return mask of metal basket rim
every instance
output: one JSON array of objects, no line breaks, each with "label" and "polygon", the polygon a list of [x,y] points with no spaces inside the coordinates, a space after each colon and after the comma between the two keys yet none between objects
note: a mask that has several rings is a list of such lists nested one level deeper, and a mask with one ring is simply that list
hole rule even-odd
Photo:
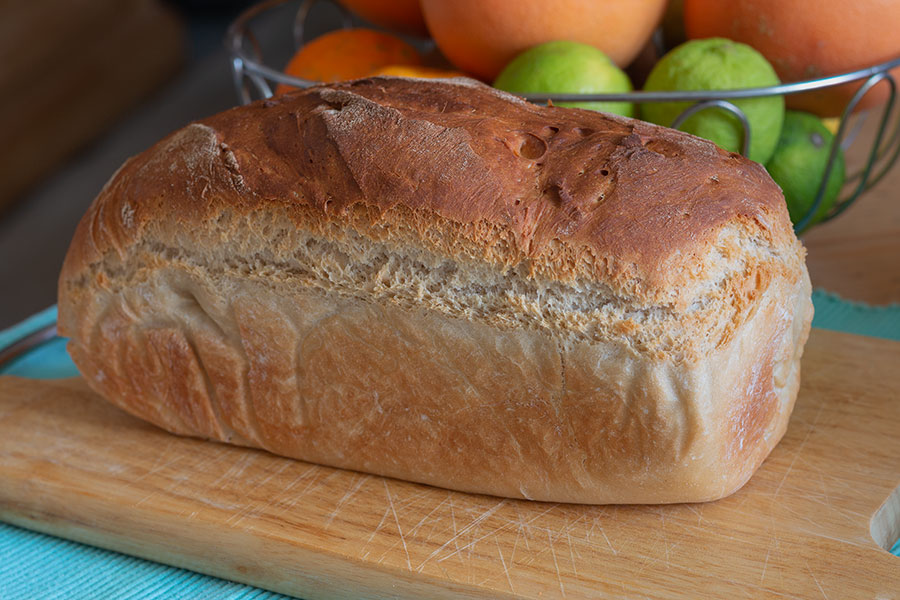
[{"label": "metal basket rim", "polygon": [[[641,90],[616,94],[519,94],[531,102],[560,101],[597,101],[642,103],[647,102],[687,102],[707,100],[729,100],[794,94],[832,87],[860,80],[900,67],[900,56],[865,68],[819,78],[779,84],[774,86],[718,90],[704,90],[649,92]],[[246,9],[232,22],[227,31],[225,41],[237,66],[247,73],[264,77],[275,82],[301,88],[323,83],[294,77],[259,62],[245,52],[243,41],[251,20],[268,10],[292,0],[264,0]]]},{"label": "metal basket rim", "polygon": [[[622,94],[516,94],[534,103],[595,101],[641,103],[664,102],[680,103],[689,107],[683,111],[676,121],[687,118],[695,112],[714,107],[732,112],[738,119],[742,128],[741,154],[748,157],[752,131],[748,120],[738,103],[741,99],[781,96],[823,89],[860,81],[841,114],[838,129],[831,144],[827,165],[812,205],[793,226],[798,235],[814,224],[827,221],[842,213],[883,176],[900,155],[900,118],[890,125],[899,84],[891,71],[900,68],[900,56],[875,65],[830,76],[763,87],[722,90],[707,90],[648,92],[640,90]],[[324,83],[289,76],[264,64],[261,47],[251,26],[252,19],[275,7],[286,4],[290,0],[262,0],[241,13],[228,28],[225,42],[230,51],[235,87],[243,104],[252,103],[249,83],[253,83],[261,99],[273,96],[271,81],[299,88],[306,88]],[[849,197],[837,198],[824,217],[819,214],[833,166],[841,150],[849,120],[863,96],[883,81],[887,82],[889,94],[882,114],[880,128],[863,170],[846,180],[845,185],[859,179]],[[321,0],[300,0],[294,18],[294,47],[304,46],[304,24],[312,7]],[[334,0],[324,0],[342,11],[342,27],[351,26],[350,13]],[[887,145],[883,145],[884,131],[889,126],[894,127]],[[880,164],[871,181],[869,177],[876,163]]]}]

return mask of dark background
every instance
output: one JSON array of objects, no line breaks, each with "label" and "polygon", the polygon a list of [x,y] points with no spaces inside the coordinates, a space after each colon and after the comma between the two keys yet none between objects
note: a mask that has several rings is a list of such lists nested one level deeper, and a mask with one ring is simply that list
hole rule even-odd
[{"label": "dark background", "polygon": [[[252,2],[209,1],[167,2],[167,6],[174,9],[184,26],[183,64],[164,84],[153,90],[141,101],[114,118],[107,129],[72,153],[54,169],[0,210],[0,330],[56,302],[57,276],[69,242],[79,219],[103,185],[125,159],[144,150],[162,137],[192,121],[239,104],[233,85],[229,57],[223,43],[228,24]],[[267,63],[280,68],[292,52],[291,19],[296,2],[287,9],[261,20],[254,29],[264,48]],[[309,31],[313,36],[337,23],[336,13],[325,5],[313,11]],[[52,43],[52,39],[41,41],[41,31],[36,30],[33,37],[37,43]],[[77,113],[68,118],[78,119]]]}]

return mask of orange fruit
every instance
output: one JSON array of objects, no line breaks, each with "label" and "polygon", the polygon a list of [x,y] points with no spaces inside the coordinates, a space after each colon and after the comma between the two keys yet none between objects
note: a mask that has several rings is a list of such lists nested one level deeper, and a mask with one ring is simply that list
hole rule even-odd
[{"label": "orange fruit", "polygon": [[372,24],[414,35],[427,36],[427,30],[418,0],[339,0],[339,2],[349,10]]},{"label": "orange fruit", "polygon": [[391,76],[417,78],[442,78],[465,77],[466,75],[461,72],[435,68],[431,67],[400,65],[389,65],[377,69],[370,73],[370,76]]},{"label": "orange fruit", "polygon": [[[685,0],[684,9],[685,27],[688,38],[726,37],[752,46],[768,59],[783,83],[818,78],[867,67],[900,56],[900,36],[896,33],[900,18],[900,2],[880,0],[775,0]],[[811,112],[823,117],[839,116],[861,83],[861,82],[785,97],[789,108]],[[870,107],[884,102],[888,93],[888,84],[880,83],[865,96],[859,107]],[[892,71],[895,81],[900,77],[899,68]]]},{"label": "orange fruit", "polygon": [[578,42],[594,46],[606,54],[617,66],[624,67],[636,57],[661,19],[667,0],[472,0],[471,0],[420,0],[429,31],[443,53],[456,67],[491,82],[516,55],[532,47],[546,42],[562,40]]},{"label": "orange fruit", "polygon": [[[286,74],[311,81],[334,82],[365,77],[378,68],[389,65],[421,65],[421,58],[416,49],[407,43],[391,35],[372,30],[359,28],[337,30],[318,37],[302,47],[292,58],[284,70]],[[295,89],[291,86],[279,84],[275,91],[276,95]]]}]

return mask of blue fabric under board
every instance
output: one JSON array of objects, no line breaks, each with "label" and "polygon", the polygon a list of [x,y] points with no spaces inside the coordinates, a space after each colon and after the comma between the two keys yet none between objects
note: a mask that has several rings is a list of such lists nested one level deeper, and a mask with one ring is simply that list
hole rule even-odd
[{"label": "blue fabric under board", "polygon": [[0,522],[0,598],[7,600],[39,599],[46,600],[114,599],[129,600],[165,599],[170,600],[263,600],[288,599],[286,596],[176,568],[34,532]]},{"label": "blue fabric under board", "polygon": [[834,294],[817,289],[813,294],[813,299],[815,311],[812,326],[824,329],[900,341],[900,304],[873,307],[863,303],[845,300]]},{"label": "blue fabric under board", "polygon": [[[78,371],[66,351],[66,340],[58,337],[46,342],[0,367],[0,374],[8,374],[40,379],[49,379],[71,377],[78,375]],[[5,330],[0,332],[0,349],[6,348],[16,341],[55,322],[57,318],[57,306],[52,306]]]}]

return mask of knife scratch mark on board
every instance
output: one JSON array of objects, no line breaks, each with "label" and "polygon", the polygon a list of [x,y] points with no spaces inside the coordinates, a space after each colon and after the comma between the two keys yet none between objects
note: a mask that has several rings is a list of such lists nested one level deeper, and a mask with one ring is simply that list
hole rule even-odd
[{"label": "knife scratch mark on board", "polygon": [[390,513],[390,508],[386,508],[382,516],[380,521],[370,535],[362,549],[365,550],[367,546],[371,543],[375,536],[378,532],[382,528],[387,517]]},{"label": "knife scratch mark on board", "polygon": [[527,520],[526,524],[530,525],[535,521],[546,515],[558,507],[560,503],[553,503],[547,508],[539,513],[536,514]]},{"label": "knife scratch mark on board", "polygon": [[522,534],[522,527],[517,527],[516,533],[516,537],[514,541],[513,547],[510,558],[510,563],[514,565],[515,555],[518,546],[519,540]]},{"label": "knife scratch mark on board", "polygon": [[459,550],[458,533],[459,530],[456,518],[456,508],[451,497],[449,502],[450,508],[451,519],[453,540],[454,540],[454,545],[457,551]]},{"label": "knife scratch mark on board", "polygon": [[865,548],[870,545],[866,542],[861,542],[846,538],[829,535],[821,531],[821,528],[818,527],[813,529],[798,528],[797,531],[806,534],[808,534],[817,538],[828,539],[837,542],[842,545],[845,544],[861,548]]},{"label": "knife scratch mark on board", "polygon": [[162,448],[152,466],[144,473],[130,480],[128,483],[133,484],[143,480],[148,477],[152,476],[181,460],[183,457],[177,454],[172,458],[164,462],[169,450],[174,442],[172,440],[168,440],[166,445]]},{"label": "knife scratch mark on board", "polygon": [[423,516],[420,520],[408,533],[414,534],[418,531],[421,526],[437,511],[446,503],[453,492],[447,490],[447,496],[435,505],[428,513]]},{"label": "knife scratch mark on board", "polygon": [[[492,529],[485,534],[480,536],[469,542],[460,548],[457,542],[456,549],[452,553],[439,559],[438,562],[441,562],[455,555],[459,555],[463,550],[467,551],[467,558],[471,559],[474,548],[478,543],[489,537],[495,537],[515,523],[511,521],[508,521],[500,526]],[[483,519],[484,515],[475,519],[471,525],[478,525]],[[457,537],[458,540],[464,532],[460,532],[460,536]]]},{"label": "knife scratch mark on board", "polygon": [[667,567],[671,566],[670,565],[670,561],[669,554],[670,551],[668,539],[666,531],[666,523],[665,512],[663,507],[658,508],[660,519],[660,529],[659,529],[662,539],[664,547],[665,555],[665,562]]},{"label": "knife scratch mark on board", "polygon": [[655,566],[659,561],[651,556],[647,555],[640,555],[637,557],[643,559],[639,568],[636,574],[637,577],[640,577],[648,566]]},{"label": "knife scratch mark on board", "polygon": [[[578,524],[585,520],[587,514],[583,513],[573,520],[567,520],[567,522],[562,528],[555,532],[555,538],[560,540],[564,534],[565,535],[568,547],[574,576],[578,580],[577,565],[575,556],[576,552],[573,545],[570,532]],[[545,530],[549,535],[554,533],[550,528],[546,528]]]},{"label": "knife scratch mark on board", "polygon": [[693,506],[689,504],[684,504],[685,507],[696,515],[698,520],[697,523],[697,527],[701,526],[704,519],[700,511]]},{"label": "knife scratch mark on board", "polygon": [[586,517],[586,515],[582,513],[576,519],[567,521],[567,522],[560,531],[560,535],[563,533],[567,534],[579,523],[583,521]]},{"label": "knife scratch mark on board", "polygon": [[291,466],[293,465],[293,461],[284,460],[279,467],[274,470],[269,474],[257,483],[256,482],[256,487],[261,487],[285,471]]},{"label": "knife scratch mark on board", "polygon": [[428,498],[433,494],[432,490],[428,489],[420,489],[414,493],[401,498],[396,496],[397,492],[396,486],[394,492],[395,496],[394,501],[398,511],[403,513],[403,510],[413,505],[423,497]]},{"label": "knife scratch mark on board", "polygon": [[761,585],[763,584],[767,568],[767,567],[771,552],[771,543],[767,549],[767,550],[763,566],[760,577],[759,584]]},{"label": "knife scratch mark on board", "polygon": [[[417,568],[417,572],[420,572],[428,562],[439,554],[452,543],[456,541],[462,536],[466,534],[506,504],[507,500],[503,499],[493,507],[485,511],[461,529],[457,531],[454,516],[454,530],[453,537],[445,542],[438,548],[431,553]],[[458,555],[461,549],[457,546],[455,551],[439,559],[439,563],[455,555]],[[451,515],[452,513],[452,503],[451,505]]]},{"label": "knife scratch mark on board", "polygon": [[792,459],[773,495],[773,499],[777,499],[782,487],[793,469],[798,458],[799,458],[803,448],[810,437],[814,429],[813,425],[809,427],[803,439],[795,451]]},{"label": "knife scratch mark on board", "polygon": [[577,565],[576,562],[575,555],[570,534],[566,529],[565,533],[569,549],[571,563],[572,565],[573,574],[576,580],[578,579]]},{"label": "knife scratch mark on board", "polygon": [[251,453],[244,453],[234,462],[217,478],[209,485],[214,488],[220,488],[226,481],[230,480],[235,481],[246,469],[250,463],[255,462],[255,456]]},{"label": "knife scratch mark on board", "polygon": [[561,596],[565,599],[566,594],[561,575],[558,561],[554,546],[552,537],[548,528],[547,532],[549,549],[550,549],[555,569],[556,575],[557,580],[559,585]]},{"label": "knife scratch mark on board", "polygon": [[134,504],[133,503],[133,507],[137,507],[141,505],[152,498],[158,495],[160,491],[153,491]]},{"label": "knife scratch mark on board", "polygon": [[346,503],[357,493],[370,476],[365,474],[355,474],[356,479],[347,492],[339,499],[334,508],[330,513],[324,525],[324,529],[327,530],[337,515]]},{"label": "knife scratch mark on board", "polygon": [[530,529],[528,521],[522,520],[522,529],[524,536],[526,550],[531,551],[531,548],[529,540],[529,533]]},{"label": "knife scratch mark on board", "polygon": [[[284,498],[284,500],[275,500],[273,503],[280,505],[279,509],[273,513],[273,517],[279,517],[292,510],[307,494],[312,492],[324,485],[331,479],[339,474],[332,469],[325,477],[320,477],[326,469],[315,465],[310,465],[306,470],[294,479],[278,493],[278,498]],[[294,493],[290,497],[286,497],[287,493],[297,487],[301,482],[306,484],[304,488]]]},{"label": "knife scratch mark on board", "polygon": [[332,469],[328,469],[328,473],[323,477],[319,476],[326,471],[324,468],[317,468],[316,471],[307,483],[307,485],[297,493],[298,498],[310,494],[318,489],[331,479],[340,474],[339,470]]},{"label": "knife scratch mark on board", "polygon": [[819,590],[824,598],[828,600],[828,597],[814,573],[811,569],[808,561],[805,561],[807,570],[810,574]]},{"label": "knife scratch mark on board", "polygon": [[514,585],[510,576],[509,569],[504,558],[503,552],[499,542],[499,538],[495,536],[494,540],[497,547],[499,557],[511,592],[515,593]]},{"label": "knife scratch mark on board", "polygon": [[407,569],[412,570],[409,552],[404,535],[398,518],[388,484],[387,479],[382,479],[391,511],[392,512],[397,529],[404,551],[406,557]]},{"label": "knife scratch mark on board", "polygon": [[[288,497],[288,493],[301,482],[306,481],[306,476],[310,473],[321,469],[316,465],[308,465],[306,469],[289,482],[284,488],[279,491],[278,496],[279,500],[274,501],[281,506],[273,514],[274,518],[280,517],[292,509],[298,503],[301,498],[302,494],[300,494]],[[279,499],[284,497],[284,501]]]},{"label": "knife scratch mark on board", "polygon": [[819,526],[819,522],[804,511],[805,512],[798,512],[795,508],[785,505],[779,507],[779,509],[783,510],[789,513],[794,517],[801,520],[805,521],[811,524],[812,526],[817,527]]},{"label": "knife scratch mark on board", "polygon": [[229,524],[235,527],[244,520],[249,517],[257,516],[259,513],[257,509],[266,503],[262,503],[254,502],[254,503],[246,505],[238,511],[225,520],[225,524]]},{"label": "knife scratch mark on board", "polygon": [[[461,548],[457,547],[453,553],[438,559],[439,563],[462,551],[467,550],[469,556],[471,556],[472,550],[476,544],[491,536],[496,536],[503,531],[508,528],[514,523],[508,522],[496,528],[492,528],[489,532],[469,542]],[[478,517],[476,521],[481,520]]]},{"label": "knife scratch mark on board", "polygon": [[[807,427],[806,434],[796,449],[792,459],[773,496],[773,499],[778,497],[780,491],[784,483],[790,474],[809,439],[819,422],[824,409],[824,404],[819,406],[815,415],[811,421],[806,423]],[[818,469],[820,473],[821,475],[821,469]]]}]

